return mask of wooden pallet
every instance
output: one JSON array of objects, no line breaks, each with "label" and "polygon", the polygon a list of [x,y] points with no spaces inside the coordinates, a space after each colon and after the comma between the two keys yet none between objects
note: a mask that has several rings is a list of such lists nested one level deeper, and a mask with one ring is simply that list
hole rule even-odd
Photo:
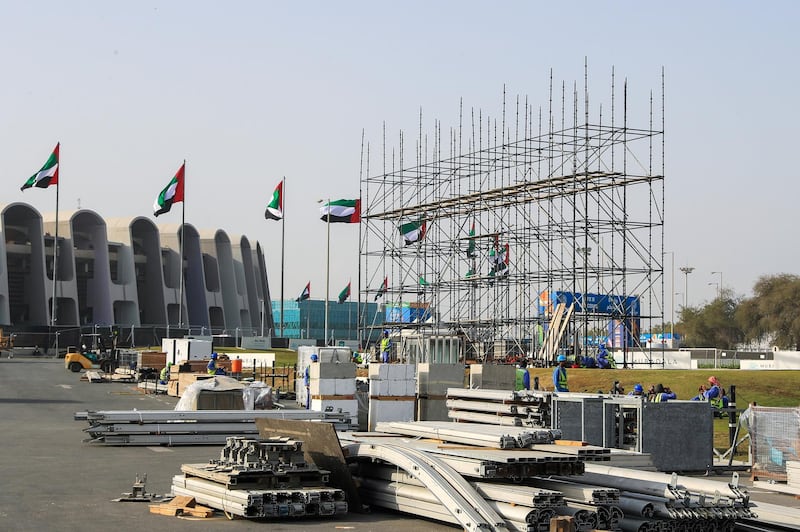
[{"label": "wooden pallet", "polygon": [[176,496],[170,502],[154,505],[149,505],[150,513],[161,515],[176,516],[186,516],[206,518],[214,516],[214,510],[205,506],[197,505],[194,497],[188,496]]}]

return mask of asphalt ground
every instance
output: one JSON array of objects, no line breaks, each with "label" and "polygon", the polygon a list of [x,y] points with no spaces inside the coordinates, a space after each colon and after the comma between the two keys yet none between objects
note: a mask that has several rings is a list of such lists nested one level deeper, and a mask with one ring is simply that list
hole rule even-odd
[{"label": "asphalt ground", "polygon": [[137,475],[147,475],[146,492],[161,495],[169,493],[172,480],[184,463],[203,463],[218,457],[221,446],[141,447],[114,447],[84,443],[86,421],[74,421],[75,412],[91,410],[160,410],[173,408],[178,398],[139,392],[134,384],[80,382],[81,373],[72,373],[64,368],[63,359],[17,357],[9,360],[4,353],[0,361],[0,531],[128,531],[247,530],[294,531],[316,530],[391,531],[405,529],[452,531],[453,527],[396,513],[376,511],[366,514],[353,513],[333,519],[298,519],[265,521],[229,520],[223,516],[210,518],[182,518],[150,514],[147,502],[111,502],[131,490]]},{"label": "asphalt ground", "polygon": [[[90,383],[80,380],[80,375],[66,370],[61,359],[41,358],[8,358],[4,353],[0,361],[0,531],[37,531],[48,530],[94,532],[141,530],[177,531],[192,530],[254,530],[287,531],[320,530],[389,531],[409,528],[430,531],[451,531],[458,528],[435,522],[379,510],[366,514],[353,513],[333,519],[315,519],[259,521],[240,519],[229,520],[223,516],[206,519],[173,517],[150,514],[147,503],[111,502],[131,490],[137,475],[147,475],[146,492],[163,495],[169,493],[172,478],[184,463],[203,463],[218,456],[219,446],[141,447],[112,447],[85,443],[87,421],[74,421],[75,412],[91,410],[160,410],[173,408],[178,398],[140,392],[133,383]],[[800,500],[792,496],[751,488],[751,499],[800,509]],[[750,489],[749,473],[741,472],[741,485]],[[727,481],[731,474],[723,473],[710,478]]]}]

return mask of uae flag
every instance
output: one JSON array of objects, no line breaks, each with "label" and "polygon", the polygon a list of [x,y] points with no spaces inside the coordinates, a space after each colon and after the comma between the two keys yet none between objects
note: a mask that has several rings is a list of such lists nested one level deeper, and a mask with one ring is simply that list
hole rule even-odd
[{"label": "uae flag", "polygon": [[330,223],[360,223],[360,199],[350,200],[341,199],[335,201],[329,202],[320,208],[321,220]]},{"label": "uae flag", "polygon": [[28,188],[34,187],[43,188],[58,184],[59,154],[60,143],[57,144],[53,151],[41,169],[27,180],[22,186],[20,190],[23,191]]},{"label": "uae flag", "polygon": [[418,220],[420,221],[405,223],[400,226],[399,230],[404,239],[406,245],[410,245],[423,239],[427,228],[425,220]]},{"label": "uae flag", "polygon": [[349,282],[347,286],[339,293],[338,298],[338,303],[341,304],[349,298],[351,294],[351,283]]},{"label": "uae flag", "polygon": [[153,205],[154,213],[156,217],[162,214],[169,212],[174,203],[183,202],[184,198],[185,164],[184,163],[166,187],[160,192]]},{"label": "uae flag", "polygon": [[388,277],[385,277],[381,286],[375,296],[374,299],[376,301],[381,297],[383,297],[386,293],[388,289]]},{"label": "uae flag", "polygon": [[283,181],[281,181],[274,190],[272,198],[269,204],[267,205],[265,213],[265,218],[269,220],[279,220],[283,218],[283,196],[282,189]]},{"label": "uae flag", "polygon": [[310,281],[305,287],[298,298],[296,298],[297,303],[298,302],[310,299]]},{"label": "uae flag", "polygon": [[466,253],[467,258],[472,258],[476,256],[476,251],[475,230],[475,225],[473,221],[469,232],[469,236],[468,247]]},{"label": "uae flag", "polygon": [[509,244],[507,243],[502,247],[498,248],[497,250],[491,249],[489,257],[491,265],[490,276],[501,275],[506,275],[509,271]]}]

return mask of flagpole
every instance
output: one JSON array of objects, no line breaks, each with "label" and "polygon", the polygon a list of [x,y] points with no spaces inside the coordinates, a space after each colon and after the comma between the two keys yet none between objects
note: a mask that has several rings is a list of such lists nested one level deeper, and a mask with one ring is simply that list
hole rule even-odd
[{"label": "flagpole", "polygon": [[184,158],[183,167],[184,173],[183,180],[184,178],[183,188],[182,215],[181,225],[179,233],[180,241],[180,256],[179,265],[180,269],[179,294],[179,306],[178,327],[182,329],[182,308],[184,277],[183,259],[184,251],[184,247],[185,213],[185,202],[186,204],[185,195],[186,197],[185,188],[185,167],[186,161]]},{"label": "flagpole", "polygon": [[[59,214],[59,197],[60,185],[57,181],[56,186],[56,202],[55,225],[54,250],[53,265],[53,293],[51,305],[51,327],[55,327],[57,320],[56,321],[57,303],[57,276],[58,264],[57,260],[58,256],[58,236]],[[59,151],[58,154],[58,169],[59,175],[61,169],[60,142],[58,144]],[[57,347],[56,349],[56,356],[58,356]]]},{"label": "flagpole", "polygon": [[328,199],[327,228],[327,241],[326,264],[326,289],[325,312],[325,331],[324,335],[326,347],[328,344],[328,335],[329,313],[329,296],[330,274],[330,220],[331,216],[330,207],[330,199]]},{"label": "flagpole", "polygon": [[284,335],[284,284],[285,246],[285,179],[285,175],[282,180],[281,191],[281,202],[282,216],[281,220],[282,226],[281,253],[281,281],[280,304],[280,334],[282,338]]}]

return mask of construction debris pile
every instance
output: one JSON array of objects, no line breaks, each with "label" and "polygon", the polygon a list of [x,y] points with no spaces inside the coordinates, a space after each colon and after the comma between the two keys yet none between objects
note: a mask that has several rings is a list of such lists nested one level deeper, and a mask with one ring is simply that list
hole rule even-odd
[{"label": "construction debris pile", "polygon": [[339,489],[327,487],[329,473],[305,461],[301,441],[284,438],[273,438],[262,440],[234,437],[229,437],[218,458],[206,464],[184,464],[181,469],[183,473],[173,477],[172,491],[177,496],[193,497],[198,503],[223,511],[227,514],[248,518],[290,518],[306,516],[331,516],[348,513],[348,506],[344,492]]},{"label": "construction debris pile", "polygon": [[670,531],[732,531],[737,521],[753,518],[747,491],[739,488],[736,475],[729,484],[704,479],[614,467],[599,463],[609,460],[610,450],[577,442],[561,441],[559,431],[467,423],[428,422],[378,423],[376,433],[343,433],[340,437],[364,502],[462,526],[466,530],[509,530],[529,532],[547,532],[554,517],[570,518],[577,530]]},{"label": "construction debris pile", "polygon": [[74,420],[88,421],[89,426],[83,430],[90,435],[84,442],[116,446],[133,445],[225,445],[229,436],[257,437],[256,419],[271,418],[332,422],[337,429],[349,429],[351,416],[345,412],[318,412],[303,410],[277,410],[191,410],[187,411],[163,410],[89,411],[74,413]]}]

